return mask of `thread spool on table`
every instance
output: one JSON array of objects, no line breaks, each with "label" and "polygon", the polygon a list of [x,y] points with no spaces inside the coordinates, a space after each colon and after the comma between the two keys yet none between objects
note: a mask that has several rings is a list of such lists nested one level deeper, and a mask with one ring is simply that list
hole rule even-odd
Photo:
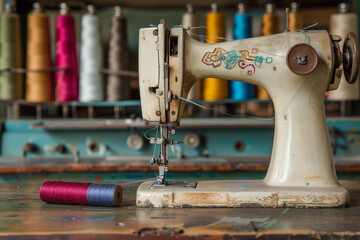
[{"label": "thread spool on table", "polygon": [[[252,24],[251,15],[246,12],[246,8],[245,4],[241,3],[238,6],[238,12],[234,16],[234,31],[233,29],[234,40],[239,40],[243,39],[250,38],[252,34]],[[230,84],[230,95],[232,99],[237,100],[242,100],[252,98],[254,97],[254,85],[249,84],[241,82],[231,81]]]},{"label": "thread spool on table", "polygon": [[[206,14],[206,33],[207,43],[214,43],[223,42],[225,37],[225,17],[223,13],[218,11],[217,4],[213,3],[211,6],[211,12]],[[203,84],[203,99],[207,101],[216,101],[228,98],[228,81],[220,79],[214,78],[205,78]]]},{"label": "thread spool on table", "polygon": [[30,72],[27,72],[26,89],[26,100],[32,102],[47,102],[52,100],[53,93],[52,88],[52,74],[49,72],[31,72],[33,70],[42,70],[51,68],[50,44],[49,23],[49,18],[47,14],[43,12],[40,3],[34,3],[32,12],[28,16],[28,30],[27,53],[27,67]]},{"label": "thread spool on table", "polygon": [[[339,3],[339,12],[331,15],[330,18],[330,27],[329,31],[331,35],[337,35],[342,37],[342,39],[339,44],[340,44],[340,49],[342,49],[346,35],[350,32],[355,32],[353,33],[358,34],[358,18],[357,14],[349,12],[350,8],[349,4],[345,3]],[[338,89],[328,92],[327,98],[330,100],[339,100],[343,101],[350,100],[357,100],[360,98],[359,91],[359,81],[357,81],[353,84],[348,84],[345,78],[343,73]]]},{"label": "thread spool on table", "polygon": [[[267,3],[265,7],[265,12],[262,16],[262,34],[263,36],[275,34],[280,32],[279,27],[279,18],[277,14],[275,12],[275,4],[271,3]],[[263,89],[261,87],[257,87],[257,97],[261,99],[270,99],[270,97],[268,93]]]},{"label": "thread spool on table", "polygon": [[55,88],[56,96],[56,100],[61,102],[72,101],[78,101],[78,90],[79,86],[78,81],[78,68],[77,59],[74,18],[69,14],[70,10],[69,6],[64,3],[60,3],[60,15],[57,17],[56,22],[57,33],[56,40],[56,64],[57,68],[66,68],[66,71],[57,71],[55,75],[56,86]]},{"label": "thread spool on table", "polygon": [[109,45],[108,66],[110,73],[107,77],[107,90],[106,88],[107,98],[106,96],[107,101],[117,101],[130,99],[130,78],[127,76],[118,75],[116,72],[120,70],[129,70],[130,64],[129,53],[127,43],[127,20],[119,6],[117,6],[111,20],[111,25]]},{"label": "thread spool on table", "polygon": [[[0,15],[0,25],[1,23],[0,32],[0,69],[21,68],[22,66],[22,53],[21,46],[20,23],[20,16],[14,12],[14,7],[9,4],[5,4],[5,13]],[[23,77],[21,73],[17,73],[6,71],[2,71],[0,74],[0,99],[21,99],[23,96]]]},{"label": "thread spool on table", "polygon": [[82,28],[81,37],[80,62],[80,67],[79,100],[83,102],[97,101],[101,101],[103,98],[103,87],[102,76],[100,71],[102,64],[102,51],[100,31],[100,26],[99,19],[97,15],[95,15],[95,8],[92,4],[87,7],[88,11],[87,14],[83,15],[81,24]]},{"label": "thread spool on table", "polygon": [[[192,5],[191,4],[187,4],[187,12],[185,12],[182,16],[182,26],[183,26],[188,29],[187,31],[193,39],[199,40],[199,28],[193,29],[190,28],[193,27],[198,27],[200,23],[199,22],[199,18],[198,14],[195,13]],[[193,85],[189,92],[187,99],[193,100],[197,100],[201,99],[201,81],[199,81]]]},{"label": "thread spool on table", "polygon": [[40,188],[39,195],[41,200],[47,203],[59,204],[80,205],[100,206],[111,207],[119,206],[121,204],[122,196],[122,190],[121,186],[114,184],[83,183],[74,182],[54,181],[47,181],[42,184]]}]

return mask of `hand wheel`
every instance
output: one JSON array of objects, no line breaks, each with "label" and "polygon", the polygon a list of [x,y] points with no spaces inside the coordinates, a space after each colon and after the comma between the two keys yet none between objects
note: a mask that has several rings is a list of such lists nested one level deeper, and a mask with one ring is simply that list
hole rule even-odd
[{"label": "hand wheel", "polygon": [[343,47],[343,70],[345,77],[346,81],[351,84],[352,84],[357,80],[359,71],[359,45],[358,40],[355,33],[351,32],[349,33],[348,33],[345,39]]}]

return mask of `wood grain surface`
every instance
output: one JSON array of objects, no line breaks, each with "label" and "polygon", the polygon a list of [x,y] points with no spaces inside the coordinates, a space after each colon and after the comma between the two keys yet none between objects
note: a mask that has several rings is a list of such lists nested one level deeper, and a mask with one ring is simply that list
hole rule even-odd
[{"label": "wood grain surface", "polygon": [[346,208],[320,209],[305,209],[283,208],[274,209],[264,208],[192,208],[168,209],[136,208],[135,201],[137,184],[124,186],[124,197],[121,207],[113,208],[48,204],[40,201],[38,194],[41,182],[21,183],[0,183],[0,239],[145,239],[238,239],[244,237],[250,239],[360,239],[360,182],[352,181],[343,181],[342,183],[350,192],[350,207]]}]

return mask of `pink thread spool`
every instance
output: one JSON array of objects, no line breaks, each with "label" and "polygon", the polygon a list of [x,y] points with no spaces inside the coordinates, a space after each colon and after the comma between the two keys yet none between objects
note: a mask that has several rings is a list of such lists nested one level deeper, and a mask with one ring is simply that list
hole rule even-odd
[{"label": "pink thread spool", "polygon": [[75,28],[74,19],[69,13],[69,7],[64,3],[60,3],[60,15],[57,17],[56,22],[57,33],[56,38],[56,64],[57,68],[65,68],[67,69],[64,71],[57,70],[55,78],[56,90],[56,100],[61,102],[72,101],[78,101],[78,90],[79,86],[78,79],[78,67],[77,60],[76,43]]}]

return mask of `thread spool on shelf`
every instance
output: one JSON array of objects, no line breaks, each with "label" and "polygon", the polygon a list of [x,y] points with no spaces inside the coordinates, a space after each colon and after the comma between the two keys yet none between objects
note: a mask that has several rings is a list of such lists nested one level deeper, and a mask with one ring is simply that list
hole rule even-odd
[{"label": "thread spool on shelf", "polygon": [[[265,12],[262,16],[262,35],[264,36],[269,35],[276,34],[280,32],[279,27],[279,18],[277,14],[275,12],[275,4],[271,3],[267,3],[265,7]],[[260,99],[270,99],[270,97],[268,93],[263,89],[261,87],[257,87],[257,97]]]},{"label": "thread spool on shelf", "polygon": [[107,101],[117,101],[130,99],[130,77],[116,74],[117,71],[122,70],[129,70],[130,64],[129,53],[127,43],[127,20],[119,6],[116,6],[114,14],[111,20],[108,61],[108,67],[110,72],[107,77],[107,82],[106,97]]},{"label": "thread spool on shelf", "polygon": [[[182,15],[182,26],[187,27],[185,28],[192,27],[198,27],[199,25],[199,16],[195,13],[192,5],[187,3],[186,8],[187,6],[187,12]],[[193,100],[197,100],[201,99],[201,81],[198,81],[198,82],[194,84],[192,88],[190,90],[187,99]],[[192,29],[186,31],[194,38],[194,39],[199,40],[199,28],[195,28],[197,29]]]},{"label": "thread spool on shelf", "polygon": [[[21,47],[20,24],[20,16],[14,12],[14,7],[7,3],[5,6],[5,13],[1,14],[0,19],[1,28],[0,41],[0,69],[21,68],[22,66],[22,54]],[[21,73],[17,73],[6,71],[0,71],[0,99],[21,99],[23,96],[23,77]]]},{"label": "thread spool on shelf", "polygon": [[[234,31],[233,29],[234,40],[239,40],[243,39],[250,38],[252,34],[252,22],[251,15],[246,12],[246,8],[245,4],[241,3],[238,6],[238,12],[234,16]],[[242,100],[252,98],[254,97],[254,86],[250,84],[241,82],[231,81],[230,84],[230,95],[232,99],[237,100]]]},{"label": "thread spool on shelf", "polygon": [[69,14],[70,10],[69,6],[65,3],[60,3],[60,15],[57,17],[56,22],[57,33],[56,40],[56,64],[57,68],[66,68],[66,71],[57,71],[55,75],[56,86],[55,90],[56,94],[56,100],[61,102],[72,101],[78,101],[78,90],[79,86],[78,81],[78,69],[76,51],[75,27],[74,18]]},{"label": "thread spool on shelf", "polygon": [[39,193],[41,200],[47,203],[61,204],[80,205],[102,206],[109,207],[119,206],[121,204],[122,196],[122,190],[121,186],[114,184],[81,183],[75,182],[53,181],[46,181],[41,185]]},{"label": "thread spool on shelf", "polygon": [[81,24],[82,26],[81,38],[80,61],[80,73],[79,100],[84,102],[95,101],[101,101],[103,98],[103,94],[102,77],[100,71],[102,64],[102,51],[100,31],[100,26],[99,19],[97,15],[95,15],[95,7],[92,5],[88,5],[87,8],[88,11],[87,14],[83,15]]},{"label": "thread spool on shelf", "polygon": [[[217,4],[213,3],[211,6],[211,12],[206,14],[206,33],[207,43],[214,43],[223,42],[225,37],[225,17],[223,13],[218,11]],[[203,84],[203,99],[207,101],[216,101],[228,98],[228,81],[220,79],[214,78],[205,78]]]},{"label": "thread spool on shelf", "polygon": [[297,2],[292,2],[291,5],[291,10],[288,16],[288,26],[290,31],[293,31],[297,29],[303,29],[303,16],[301,12],[300,11],[300,4]]},{"label": "thread spool on shelf", "polygon": [[[28,16],[28,30],[27,53],[27,66],[28,70],[42,70],[51,68],[50,43],[49,22],[49,18],[47,14],[43,12],[40,3],[33,3],[33,11]],[[30,72],[27,73],[26,90],[26,100],[32,102],[47,102],[52,100],[52,74],[49,72]]]},{"label": "thread spool on shelf", "polygon": [[[330,24],[329,31],[331,35],[336,35],[341,36],[342,40],[340,42],[340,49],[342,49],[344,44],[345,36],[350,32],[354,32],[357,36],[358,32],[358,18],[357,14],[350,12],[350,5],[346,3],[340,3],[338,7],[338,11],[340,12],[330,15]],[[353,84],[349,84],[345,79],[344,75],[343,73],[338,89],[328,92],[327,98],[330,100],[338,100],[343,101],[352,100],[356,100],[360,99],[359,88],[359,81],[357,81]]]}]

